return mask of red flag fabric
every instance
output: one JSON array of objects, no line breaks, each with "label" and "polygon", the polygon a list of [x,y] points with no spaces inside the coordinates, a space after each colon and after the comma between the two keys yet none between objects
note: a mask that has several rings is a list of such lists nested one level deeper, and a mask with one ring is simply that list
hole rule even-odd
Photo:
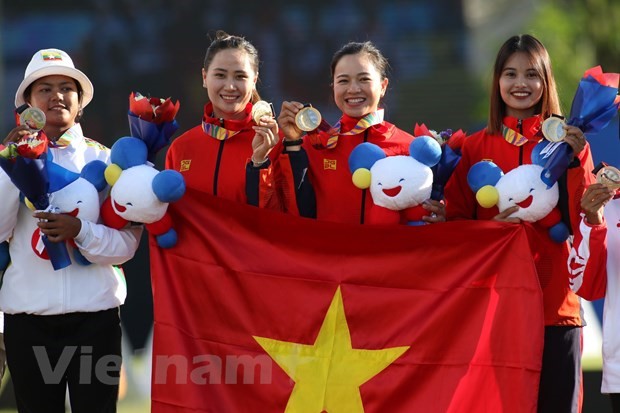
[{"label": "red flag fabric", "polygon": [[542,298],[524,227],[520,225],[483,221],[465,221],[423,226],[363,226],[320,222],[229,202],[190,189],[180,201],[169,206],[180,240],[174,248],[160,250],[151,239],[151,260],[155,315],[152,381],[152,411],[156,413],[181,412],[348,412],[535,412],[543,341]]}]

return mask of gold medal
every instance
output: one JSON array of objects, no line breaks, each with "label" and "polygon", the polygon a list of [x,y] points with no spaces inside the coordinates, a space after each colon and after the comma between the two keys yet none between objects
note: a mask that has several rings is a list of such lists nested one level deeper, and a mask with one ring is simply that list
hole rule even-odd
[{"label": "gold medal", "polygon": [[322,117],[319,111],[310,105],[306,105],[295,115],[295,122],[298,128],[303,131],[308,132],[312,131],[318,128],[321,123]]},{"label": "gold medal", "polygon": [[266,116],[273,117],[274,115],[271,104],[265,101],[261,100],[253,104],[251,115],[255,123],[258,125],[260,121],[261,117]]},{"label": "gold medal", "polygon": [[602,184],[611,189],[616,190],[620,188],[620,171],[616,168],[612,166],[606,165],[597,172],[596,176],[597,182]]},{"label": "gold medal", "polygon": [[46,117],[44,112],[37,108],[29,107],[23,111],[20,115],[20,124],[25,125],[33,132],[37,132],[43,129],[45,125],[46,121]]},{"label": "gold medal", "polygon": [[562,128],[567,124],[560,118],[552,116],[543,121],[542,126],[542,132],[546,139],[552,142],[562,142],[566,135],[566,131]]}]

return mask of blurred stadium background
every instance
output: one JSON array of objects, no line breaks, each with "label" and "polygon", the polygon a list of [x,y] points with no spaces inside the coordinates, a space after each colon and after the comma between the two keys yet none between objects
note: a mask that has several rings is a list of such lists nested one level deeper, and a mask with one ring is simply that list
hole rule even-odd
[{"label": "blurred stadium background", "polygon": [[[498,47],[512,34],[531,33],[540,38],[550,51],[565,113],[567,113],[578,82],[586,68],[601,64],[606,72],[620,72],[620,2],[613,0],[520,0],[398,0],[368,1],[338,0],[305,2],[277,0],[271,2],[214,0],[141,1],[137,0],[30,0],[26,2],[0,0],[0,124],[6,134],[13,126],[13,96],[29,60],[37,49],[54,47],[66,50],[95,84],[96,96],[85,112],[83,123],[87,135],[108,145],[128,133],[126,114],[130,91],[181,100],[181,109],[178,118],[181,132],[199,123],[206,96],[200,75],[204,54],[212,36],[217,29],[244,36],[257,46],[261,57],[259,92],[278,109],[283,100],[311,101],[331,123],[339,117],[330,95],[329,63],[333,52],[346,42],[372,40],[391,61],[390,87],[385,102],[387,119],[410,132],[416,122],[423,122],[437,130],[462,128],[473,133],[485,124],[491,68]],[[149,411],[149,339],[152,323],[147,244],[144,240],[137,256],[125,266],[129,291],[127,302],[122,308],[126,369],[120,412],[140,413]],[[607,401],[600,393],[600,318],[603,302],[587,306],[589,325],[585,329],[585,412],[610,412]],[[596,162],[603,161],[620,167],[619,127],[617,118],[603,133],[590,138]],[[11,384],[7,374],[0,390],[0,412],[14,412]],[[161,167],[163,152],[157,160]]]}]

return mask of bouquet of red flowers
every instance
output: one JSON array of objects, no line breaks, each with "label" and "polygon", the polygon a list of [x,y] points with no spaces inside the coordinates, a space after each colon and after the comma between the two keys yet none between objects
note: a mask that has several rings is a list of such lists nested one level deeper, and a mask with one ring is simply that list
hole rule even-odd
[{"label": "bouquet of red flowers", "polygon": [[431,168],[433,172],[433,182],[431,194],[431,199],[439,201],[443,199],[444,188],[461,158],[461,148],[466,135],[461,129],[454,132],[450,129],[439,132],[430,129],[424,124],[420,125],[416,123],[414,129],[414,136],[430,136],[437,140],[442,149],[442,153],[439,163]]},{"label": "bouquet of red flowers", "polygon": [[48,139],[42,131],[34,135],[29,135],[15,142],[11,142],[6,146],[0,144],[0,166],[7,174],[13,183],[37,209],[46,209],[49,205],[47,192],[49,184],[46,167],[46,155],[48,144]]},{"label": "bouquet of red flowers", "polygon": [[128,116],[131,136],[141,139],[146,143],[148,150],[148,160],[153,162],[155,156],[159,150],[168,144],[173,133],[179,128],[175,118],[180,106],[177,100],[174,104],[170,98],[164,99],[152,97],[146,97],[137,92],[132,92],[129,97],[129,109]]}]

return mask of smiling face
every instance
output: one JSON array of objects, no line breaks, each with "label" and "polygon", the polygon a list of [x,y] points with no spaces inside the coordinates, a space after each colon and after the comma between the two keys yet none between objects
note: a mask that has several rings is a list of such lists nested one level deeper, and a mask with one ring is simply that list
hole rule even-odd
[{"label": "smiling face", "polygon": [[546,185],[540,178],[543,168],[538,165],[522,165],[507,173],[500,179],[496,185],[499,195],[498,207],[501,212],[513,206],[517,205],[521,208],[511,216],[529,222],[535,222],[547,216],[557,204],[559,197],[559,192],[557,183],[548,190]]},{"label": "smiling face", "polygon": [[79,96],[77,82],[72,78],[61,75],[51,75],[40,78],[31,84],[30,89],[30,95],[27,99],[31,106],[41,109],[46,114],[46,123],[44,130],[50,139],[58,138],[63,133],[74,125],[77,116],[80,110]]},{"label": "smiling face", "polygon": [[334,70],[333,83],[333,90],[335,103],[342,112],[349,116],[358,118],[377,110],[381,99],[385,93],[388,83],[387,77],[382,79],[380,73],[375,65],[366,53],[358,53],[356,54],[346,55],[342,56],[336,65]]},{"label": "smiling face", "polygon": [[433,176],[430,168],[422,164],[410,156],[391,156],[375,162],[371,169],[371,181],[370,190],[374,204],[393,210],[400,210],[418,205],[430,197],[432,186]]},{"label": "smiling face", "polygon": [[145,164],[129,168],[124,170],[112,188],[111,193],[112,206],[116,214],[128,221],[147,223],[152,223],[161,219],[166,212],[167,204],[160,201],[156,196],[152,188],[152,181],[159,172],[155,169]]},{"label": "smiling face", "polygon": [[63,188],[55,192],[50,195],[50,203],[59,209],[59,212],[73,216],[91,222],[97,222],[100,210],[99,205],[99,194],[93,185],[85,179],[81,177]]},{"label": "smiling face", "polygon": [[202,69],[203,85],[207,90],[210,101],[213,105],[215,117],[227,119],[242,119],[246,116],[244,111],[252,96],[258,76],[257,71],[253,68],[251,58],[244,49],[224,49],[216,53],[209,65],[207,70]]},{"label": "smiling face", "polygon": [[535,115],[536,107],[542,96],[544,84],[543,81],[525,53],[521,52],[516,52],[506,62],[502,70],[499,80],[499,85],[501,97],[506,105],[506,115],[522,119]]}]

